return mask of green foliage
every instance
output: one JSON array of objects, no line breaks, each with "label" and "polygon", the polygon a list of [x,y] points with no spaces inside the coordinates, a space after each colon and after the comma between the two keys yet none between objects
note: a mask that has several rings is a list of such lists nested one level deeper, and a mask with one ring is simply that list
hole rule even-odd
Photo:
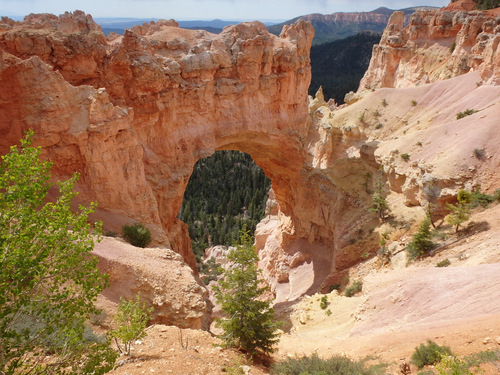
[{"label": "green foliage", "polygon": [[412,100],[411,102],[411,106],[415,106],[419,103],[415,100]]},{"label": "green foliage", "polygon": [[414,235],[411,242],[408,244],[407,249],[410,259],[418,258],[423,256],[435,247],[435,245],[432,240],[431,225],[430,218],[427,216],[420,226],[418,231]]},{"label": "green foliage", "polygon": [[446,221],[451,225],[455,227],[455,232],[458,232],[460,225],[466,221],[470,219],[470,205],[466,203],[460,202],[457,205],[447,204],[447,208],[452,212],[446,217]]},{"label": "green foliage", "polygon": [[289,358],[274,364],[271,368],[271,374],[278,375],[374,375],[378,373],[373,369],[368,369],[360,362],[356,362],[344,356],[337,355],[327,359],[321,359],[315,352],[311,357],[305,356],[294,358]]},{"label": "green foliage", "polygon": [[336,103],[340,104],[344,103],[345,95],[351,91],[356,91],[362,78],[368,67],[372,53],[373,45],[379,43],[381,35],[377,33],[365,32],[357,35],[316,46],[311,47],[311,70],[312,76],[309,88],[309,94],[313,96],[322,85],[325,100],[334,99]]},{"label": "green foliage", "polygon": [[358,293],[362,291],[362,288],[363,284],[361,280],[357,280],[353,282],[352,285],[348,286],[345,291],[345,296],[350,297],[351,297]]},{"label": "green foliage", "polygon": [[456,48],[456,42],[454,41],[450,46],[450,54],[452,54]]},{"label": "green foliage", "polygon": [[436,264],[436,267],[448,267],[451,263],[449,259],[447,258],[441,261]]},{"label": "green foliage", "polygon": [[320,304],[320,308],[324,310],[327,308],[329,304],[327,295],[325,295],[321,297]]},{"label": "green foliage", "polygon": [[466,109],[465,111],[457,113],[456,118],[458,120],[473,114],[479,111],[472,109]]},{"label": "green foliage", "polygon": [[229,246],[239,239],[239,232],[245,224],[252,234],[257,224],[265,216],[265,206],[270,186],[269,180],[248,154],[236,151],[218,151],[213,156],[197,161],[185,192],[183,203],[179,216],[188,226],[193,249],[199,264],[207,246],[224,245]]},{"label": "green foliage", "polygon": [[120,302],[118,305],[118,310],[114,320],[116,328],[110,331],[109,335],[114,338],[116,344],[119,351],[129,356],[130,355],[131,345],[132,341],[138,340],[146,336],[145,329],[148,321],[149,321],[154,308],[146,308],[146,303],[141,303],[140,294],[139,292],[136,296],[135,300],[128,301],[120,297]]},{"label": "green foliage", "polygon": [[383,191],[383,183],[381,178],[375,183],[375,190],[372,196],[372,204],[368,211],[374,213],[378,216],[380,220],[384,220],[390,210],[387,200]]},{"label": "green foliage", "polygon": [[427,344],[420,344],[420,346],[416,347],[414,352],[411,358],[413,363],[419,368],[421,368],[427,365],[433,365],[441,361],[441,357],[452,355],[450,348],[446,346],[441,346],[437,344],[431,340],[427,340]]},{"label": "green foliage", "polygon": [[474,191],[470,193],[471,197],[469,202],[467,203],[470,203],[471,208],[475,208],[476,207],[481,206],[485,208],[489,206],[489,204],[495,201],[496,200],[495,196],[492,196],[487,194],[481,193],[481,187],[479,184]]},{"label": "green foliage", "polygon": [[[0,257],[1,261],[0,284],[0,373],[5,375],[18,374],[103,374],[113,367],[117,355],[110,347],[109,342],[93,342],[84,340],[85,323],[97,310],[94,306],[95,299],[107,285],[107,277],[97,270],[97,258],[90,256],[94,246],[94,234],[100,234],[100,225],[90,225],[87,221],[88,215],[94,211],[95,203],[89,208],[79,207],[74,213],[71,208],[71,201],[76,195],[73,189],[77,174],[67,181],[58,182],[59,195],[54,202],[45,202],[50,187],[49,178],[50,163],[39,161],[40,149],[30,146],[33,135],[31,130],[21,142],[21,147],[14,146],[10,148],[10,153],[2,157],[0,168]],[[53,354],[50,360],[45,359],[46,354]]]},{"label": "green foliage", "polygon": [[499,7],[500,5],[500,0],[478,0],[477,2],[476,9],[483,10],[493,9]]},{"label": "green foliage", "polygon": [[143,225],[144,224],[137,223],[130,225],[126,225],[122,227],[123,238],[128,242],[134,246],[144,248],[151,242],[151,234],[150,230]]},{"label": "green foliage", "polygon": [[226,347],[232,347],[244,349],[252,358],[260,352],[269,354],[275,351],[274,345],[279,341],[277,330],[282,323],[274,321],[274,311],[271,306],[271,302],[261,300],[262,295],[270,289],[266,286],[262,286],[262,282],[259,278],[261,272],[257,267],[258,257],[253,246],[253,240],[248,231],[245,227],[241,232],[240,243],[226,255],[232,266],[224,272],[223,277],[213,289],[216,298],[227,317],[222,319],[216,319],[216,323],[225,331],[220,337]]},{"label": "green foliage", "polygon": [[449,355],[446,355],[441,358],[441,362],[436,365],[436,369],[439,375],[474,375],[474,373],[469,370],[469,364],[453,356]]},{"label": "green foliage", "polygon": [[403,153],[402,155],[401,153],[401,157],[405,162],[409,161],[410,157],[411,156],[407,153]]}]

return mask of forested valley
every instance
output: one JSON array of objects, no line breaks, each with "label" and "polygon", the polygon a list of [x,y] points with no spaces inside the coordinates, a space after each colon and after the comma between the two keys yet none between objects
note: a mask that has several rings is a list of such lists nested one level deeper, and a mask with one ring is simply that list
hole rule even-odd
[{"label": "forested valley", "polygon": [[267,198],[270,187],[270,181],[265,175],[261,168],[257,166],[249,155],[238,151],[219,151],[209,157],[199,160],[194,167],[193,173],[187,187],[179,217],[188,224],[193,250],[199,261],[206,247],[218,245],[233,245],[239,238],[241,229],[245,226],[253,233],[258,222],[264,217]]}]

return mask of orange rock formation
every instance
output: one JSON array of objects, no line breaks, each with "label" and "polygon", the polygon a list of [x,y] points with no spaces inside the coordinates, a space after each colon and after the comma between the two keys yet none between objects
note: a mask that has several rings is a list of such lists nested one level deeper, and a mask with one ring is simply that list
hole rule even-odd
[{"label": "orange rock formation", "polygon": [[404,18],[403,12],[395,12],[391,17],[381,39],[380,44],[375,46],[369,67],[360,85],[360,90],[384,87],[410,87],[451,78],[475,70],[480,72],[483,80],[489,83],[498,84],[500,79],[500,51],[498,47],[500,36],[500,22],[494,12],[470,11],[476,3],[468,1],[460,1],[438,11],[418,11],[413,14],[408,25],[403,28]]}]

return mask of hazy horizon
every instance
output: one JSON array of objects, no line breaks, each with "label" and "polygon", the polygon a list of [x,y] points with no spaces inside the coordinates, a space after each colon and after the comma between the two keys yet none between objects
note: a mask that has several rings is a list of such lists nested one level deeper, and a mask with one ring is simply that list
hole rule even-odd
[{"label": "hazy horizon", "polygon": [[420,1],[410,0],[405,1],[385,0],[374,1],[360,0],[354,3],[347,0],[203,0],[111,0],[104,2],[100,0],[3,0],[0,6],[0,16],[23,17],[31,13],[52,13],[58,15],[68,11],[81,10],[95,18],[174,19],[179,21],[196,20],[212,20],[217,19],[234,21],[257,20],[278,22],[313,13],[329,14],[339,12],[353,12],[372,11],[380,7],[385,7],[391,9],[400,9],[419,6],[429,6],[442,7],[447,5],[450,1],[442,0],[424,0]]}]

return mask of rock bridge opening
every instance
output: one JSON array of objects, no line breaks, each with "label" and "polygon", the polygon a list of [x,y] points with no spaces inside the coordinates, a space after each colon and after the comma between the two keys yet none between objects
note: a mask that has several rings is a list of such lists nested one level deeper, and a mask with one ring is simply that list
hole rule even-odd
[{"label": "rock bridge opening", "polygon": [[271,185],[269,180],[260,167],[256,165],[248,154],[236,151],[217,151],[212,156],[199,160],[195,165],[184,195],[183,203],[178,217],[188,225],[192,248],[196,258],[197,264],[199,264],[207,248],[219,245],[226,246],[231,246],[239,240],[241,230],[245,228],[253,234],[258,223],[263,219],[266,209],[266,203]]}]

